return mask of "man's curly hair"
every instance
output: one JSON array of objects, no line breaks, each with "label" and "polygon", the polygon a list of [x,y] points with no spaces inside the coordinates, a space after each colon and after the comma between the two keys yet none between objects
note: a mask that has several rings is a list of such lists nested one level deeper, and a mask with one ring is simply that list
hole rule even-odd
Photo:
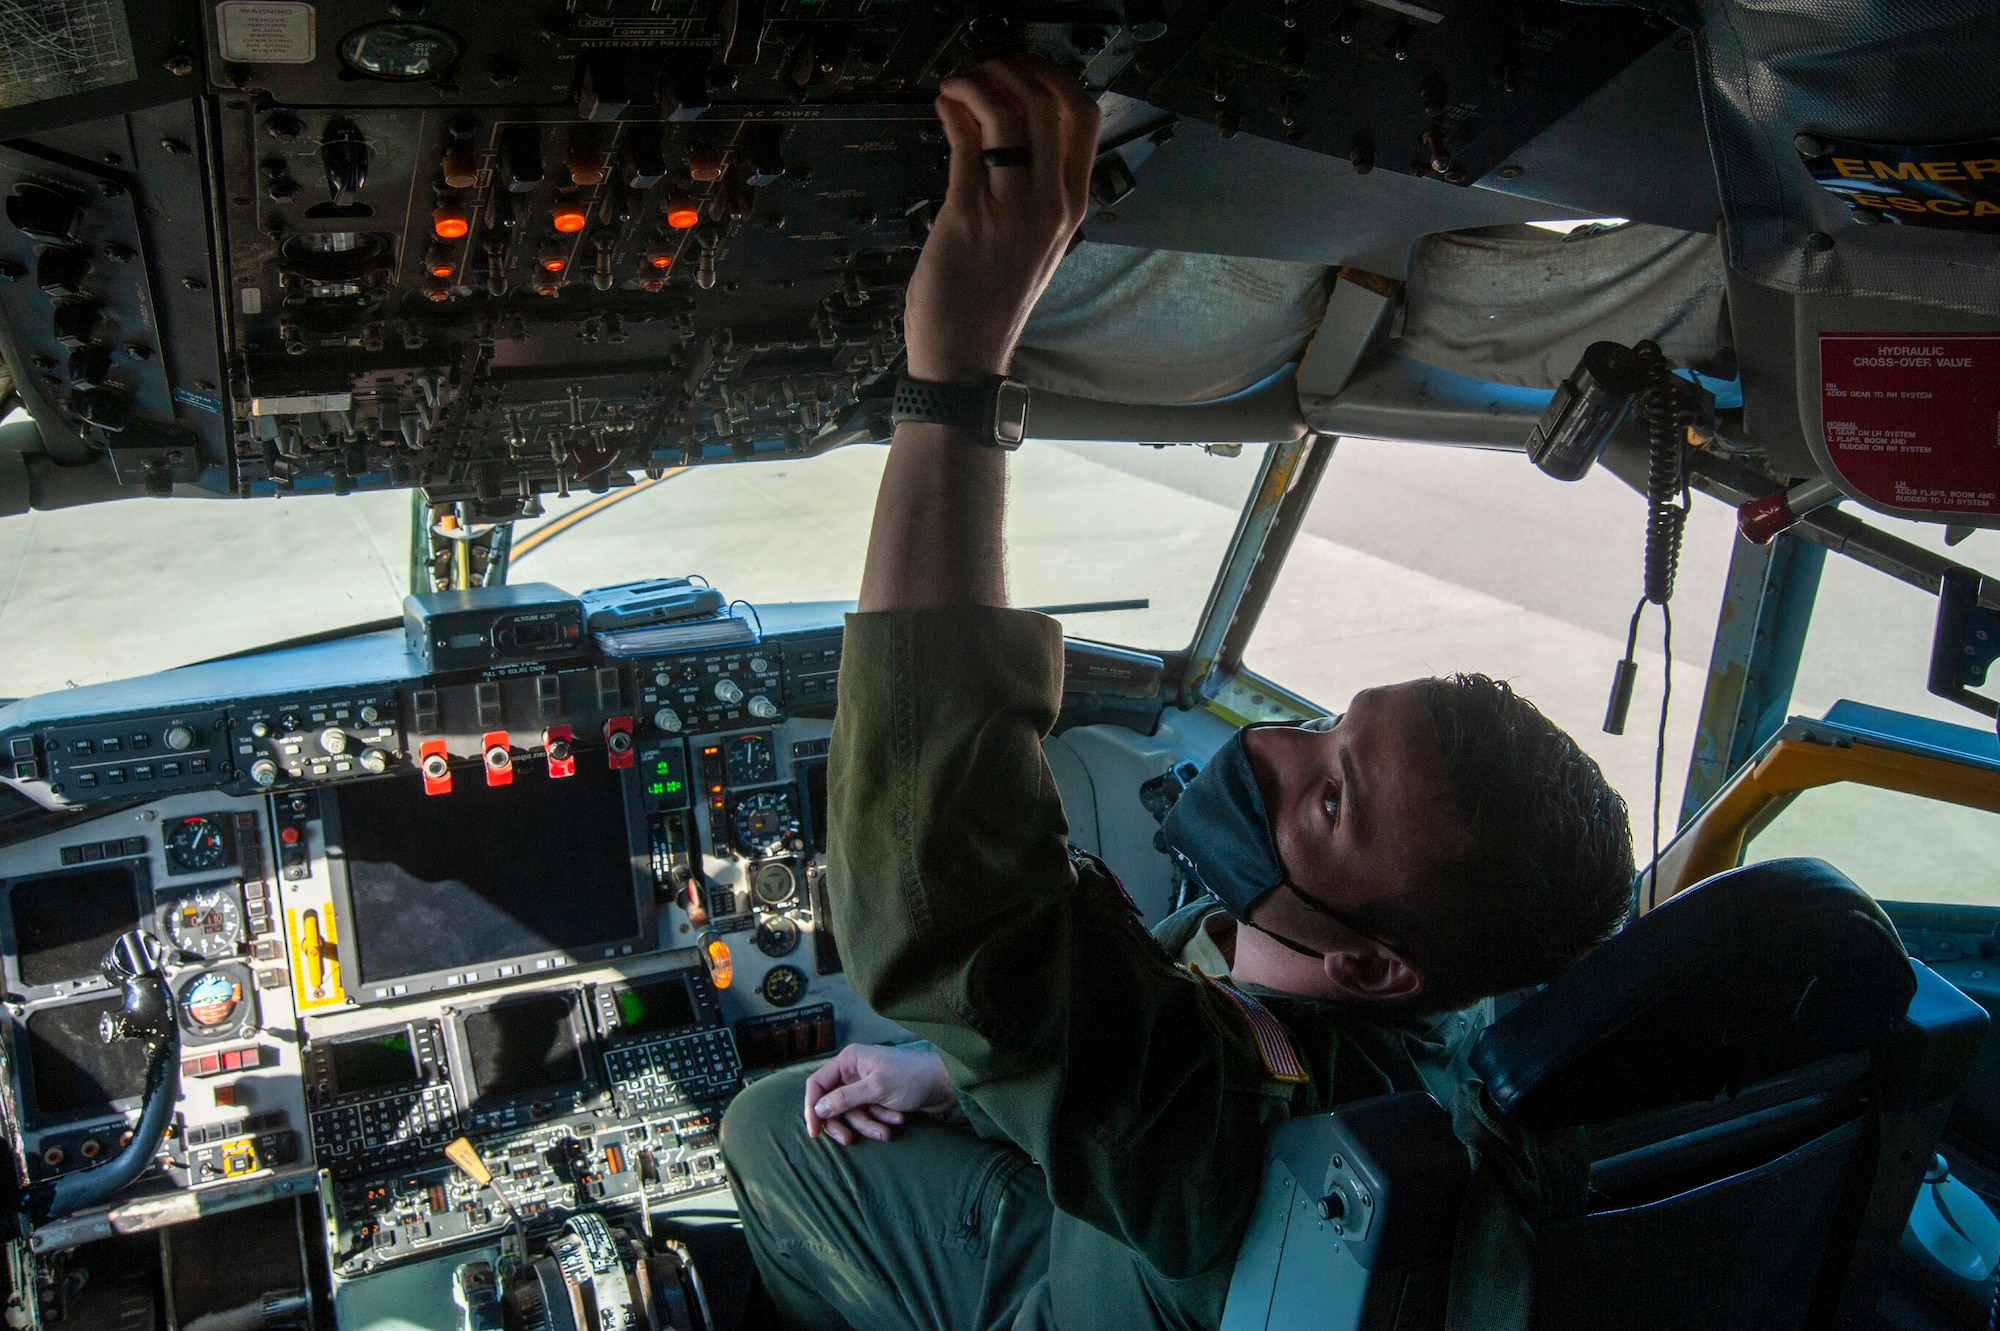
[{"label": "man's curly hair", "polygon": [[1595,762],[1573,739],[1507,684],[1482,674],[1460,673],[1421,683],[1431,732],[1450,778],[1449,802],[1463,818],[1465,851],[1432,866],[1398,907],[1399,920],[1381,922],[1386,936],[1401,939],[1427,974],[1421,1006],[1435,1010],[1545,982],[1625,926],[1635,899],[1634,865],[1627,807]]}]

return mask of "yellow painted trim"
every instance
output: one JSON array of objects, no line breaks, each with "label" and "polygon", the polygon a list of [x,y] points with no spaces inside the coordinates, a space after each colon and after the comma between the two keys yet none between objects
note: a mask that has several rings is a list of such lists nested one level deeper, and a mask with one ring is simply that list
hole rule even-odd
[{"label": "yellow painted trim", "polygon": [[1738,864],[1749,828],[1773,802],[1804,790],[1846,781],[2000,814],[2000,772],[1859,743],[1843,748],[1797,740],[1779,741],[1754,767],[1740,776],[1707,808],[1687,834],[1690,846],[1670,883],[1669,897]]}]

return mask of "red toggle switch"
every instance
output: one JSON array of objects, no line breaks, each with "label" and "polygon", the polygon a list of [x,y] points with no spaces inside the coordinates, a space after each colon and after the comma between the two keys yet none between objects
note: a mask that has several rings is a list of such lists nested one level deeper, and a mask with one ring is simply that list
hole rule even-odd
[{"label": "red toggle switch", "polygon": [[434,796],[449,793],[453,786],[445,740],[438,738],[423,741],[420,747],[420,769],[424,782],[425,794]]},{"label": "red toggle switch", "polygon": [[552,779],[572,776],[575,771],[575,764],[572,727],[566,723],[548,726],[543,732],[543,744],[547,754],[548,774]]},{"label": "red toggle switch", "polygon": [[603,734],[607,749],[607,760],[609,768],[613,770],[629,769],[634,765],[633,733],[633,719],[629,716],[614,716],[604,721]]},{"label": "red toggle switch", "polygon": [[514,773],[509,733],[503,730],[484,733],[482,744],[487,785],[500,786],[511,784]]}]

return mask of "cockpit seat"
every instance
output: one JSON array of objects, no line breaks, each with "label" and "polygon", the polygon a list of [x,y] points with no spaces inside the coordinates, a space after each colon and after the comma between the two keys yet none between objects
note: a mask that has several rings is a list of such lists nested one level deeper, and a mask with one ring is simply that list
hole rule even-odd
[{"label": "cockpit seat", "polygon": [[1712,1331],[1872,1325],[1874,1302],[1950,1106],[1988,1025],[1984,1010],[1904,952],[1892,923],[1868,896],[1823,861],[1790,858],[1724,872],[1654,910],[1487,1029],[1470,1054],[1474,1076],[1449,1111],[1424,1094],[1383,1097],[1277,1126],[1269,1139],[1264,1186],[1232,1278],[1223,1331],[1322,1331],[1329,1328],[1463,1329],[1686,1328]]}]

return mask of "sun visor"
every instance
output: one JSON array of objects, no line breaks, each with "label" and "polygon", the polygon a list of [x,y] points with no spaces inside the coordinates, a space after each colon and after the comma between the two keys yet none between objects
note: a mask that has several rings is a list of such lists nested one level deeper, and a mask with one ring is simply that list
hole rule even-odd
[{"label": "sun visor", "polygon": [[1645,6],[1695,30],[1709,138],[1723,198],[1733,265],[1759,283],[1801,296],[1891,298],[1968,312],[1991,312],[2000,303],[2000,120],[1996,120],[1994,53],[2000,49],[2000,7],[1987,0],[1755,0],[1649,0]]},{"label": "sun visor", "polygon": [[1223,398],[1260,382],[1298,357],[1322,319],[1329,270],[1323,265],[1144,249],[1084,242],[1067,257],[1033,313],[1012,366],[1015,377],[1035,388],[1103,401],[1126,403],[1188,403]]},{"label": "sun visor", "polygon": [[1676,364],[1723,378],[1734,378],[1734,359],[1722,336],[1724,295],[1722,255],[1715,237],[1648,225],[1634,224],[1566,237],[1521,228],[1429,236],[1418,245],[1405,291],[1406,310],[1398,348],[1405,356],[1472,379],[1524,388],[1555,389],[1572,371],[1591,342],[1655,340]]}]

